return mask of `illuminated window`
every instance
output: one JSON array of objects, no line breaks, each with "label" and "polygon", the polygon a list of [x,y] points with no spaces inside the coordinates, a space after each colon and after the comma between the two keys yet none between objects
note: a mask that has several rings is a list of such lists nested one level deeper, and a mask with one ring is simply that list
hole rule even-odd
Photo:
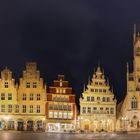
[{"label": "illuminated window", "polygon": [[8,100],[12,100],[12,94],[10,93],[8,93]]},{"label": "illuminated window", "polygon": [[62,93],[62,89],[60,89],[60,93]]},{"label": "illuminated window", "polygon": [[66,92],[65,88],[64,90],[63,88],[63,94],[67,93]]},{"label": "illuminated window", "polygon": [[40,113],[40,105],[37,105],[37,113]]},{"label": "illuminated window", "polygon": [[5,82],[5,88],[8,88],[8,82]]},{"label": "illuminated window", "polygon": [[63,117],[62,112],[59,112],[59,118],[62,118]]},{"label": "illuminated window", "polygon": [[22,112],[25,113],[26,113],[26,105],[23,105],[22,108]]},{"label": "illuminated window", "polygon": [[30,105],[30,113],[33,113],[33,105]]},{"label": "illuminated window", "polygon": [[12,105],[8,105],[8,112],[11,113],[12,111]]},{"label": "illuminated window", "polygon": [[65,111],[63,114],[63,118],[66,119],[67,119],[67,113]]},{"label": "illuminated window", "polygon": [[30,100],[33,100],[33,93],[30,93]]},{"label": "illuminated window", "polygon": [[83,107],[82,109],[82,113],[85,114],[86,112],[86,107]]},{"label": "illuminated window", "polygon": [[40,99],[40,94],[38,92],[37,97],[37,101],[41,100]]},{"label": "illuminated window", "polygon": [[33,88],[37,88],[37,83],[35,82],[33,82]]},{"label": "illuminated window", "polygon": [[59,93],[59,89],[56,89],[56,93]]},{"label": "illuminated window", "polygon": [[15,112],[18,113],[19,113],[19,105],[16,105],[15,108]]},{"label": "illuminated window", "polygon": [[62,82],[60,82],[60,87],[62,87]]},{"label": "illuminated window", "polygon": [[24,92],[22,95],[22,100],[26,100],[26,94]]},{"label": "illuminated window", "polygon": [[1,100],[5,100],[5,93],[1,93]]},{"label": "illuminated window", "polygon": [[72,113],[68,113],[68,119],[72,119]]},{"label": "illuminated window", "polygon": [[58,112],[54,112],[54,118],[58,118]]},{"label": "illuminated window", "polygon": [[30,88],[30,82],[26,82],[26,88]]},{"label": "illuminated window", "polygon": [[49,118],[53,118],[53,112],[49,112]]},{"label": "illuminated window", "polygon": [[1,105],[1,112],[5,112],[5,105]]}]

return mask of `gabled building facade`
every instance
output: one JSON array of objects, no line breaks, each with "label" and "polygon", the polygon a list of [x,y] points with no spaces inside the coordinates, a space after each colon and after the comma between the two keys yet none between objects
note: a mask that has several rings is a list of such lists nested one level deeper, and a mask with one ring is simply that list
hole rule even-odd
[{"label": "gabled building facade", "polygon": [[95,131],[93,132],[100,131],[115,131],[116,117],[116,100],[114,97],[114,95],[110,88],[108,81],[105,78],[105,76],[100,67],[98,67],[96,72],[93,74],[92,81],[88,83],[87,87],[82,94],[82,96],[80,99],[80,115],[78,120],[79,120],[80,129],[84,131]]},{"label": "gabled building facade", "polygon": [[17,119],[17,125],[16,129],[19,130],[40,130],[45,129],[45,120],[46,108],[45,110],[46,102],[46,87],[43,81],[43,78],[40,77],[40,73],[37,69],[37,64],[35,63],[27,63],[26,66],[26,70],[23,71],[23,77],[21,78],[20,79],[18,91],[18,96],[17,100],[18,100],[17,110],[18,114],[20,114]]},{"label": "gabled building facade", "polygon": [[15,83],[15,79],[12,78],[12,73],[10,69],[6,68],[1,72],[0,85],[0,130],[11,130],[15,129],[15,124],[16,122],[15,117],[16,115],[15,110],[17,103],[17,85]]},{"label": "gabled building facade", "polygon": [[134,26],[133,44],[134,59],[133,62],[133,71],[131,74],[129,71],[129,66],[127,63],[127,91],[125,99],[119,104],[117,114],[117,122],[116,129],[119,131],[140,131],[140,35],[136,33],[136,26]]},{"label": "gabled building facade", "polygon": [[70,87],[69,86],[69,82],[64,79],[64,75],[58,75],[58,79],[53,81],[53,86],[51,86],[49,87],[49,91],[47,94],[46,114],[46,122],[47,120],[46,130],[49,132],[61,132],[75,130],[76,124],[76,109],[75,96],[72,92],[72,88]]}]

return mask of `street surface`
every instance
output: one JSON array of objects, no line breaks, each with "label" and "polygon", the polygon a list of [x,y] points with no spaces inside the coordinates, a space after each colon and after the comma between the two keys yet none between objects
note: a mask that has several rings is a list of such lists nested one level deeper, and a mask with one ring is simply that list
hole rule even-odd
[{"label": "street surface", "polygon": [[47,133],[43,132],[43,133],[25,132],[19,132],[5,131],[1,131],[0,134],[0,140],[140,140],[140,134],[111,134],[101,133],[99,134],[100,133],[94,134],[63,134]]}]

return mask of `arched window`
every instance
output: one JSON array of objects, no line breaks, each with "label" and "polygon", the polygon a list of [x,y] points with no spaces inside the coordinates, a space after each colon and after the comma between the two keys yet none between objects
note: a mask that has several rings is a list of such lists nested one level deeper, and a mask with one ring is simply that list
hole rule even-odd
[{"label": "arched window", "polygon": [[133,109],[137,109],[138,107],[138,102],[136,98],[137,97],[133,97],[131,101],[131,108]]}]

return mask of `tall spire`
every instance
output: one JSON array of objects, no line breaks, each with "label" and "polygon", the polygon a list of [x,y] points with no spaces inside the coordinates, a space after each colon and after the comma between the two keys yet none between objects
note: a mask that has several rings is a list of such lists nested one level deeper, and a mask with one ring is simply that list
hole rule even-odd
[{"label": "tall spire", "polygon": [[133,39],[134,44],[136,40],[136,24],[134,24],[134,28]]}]

